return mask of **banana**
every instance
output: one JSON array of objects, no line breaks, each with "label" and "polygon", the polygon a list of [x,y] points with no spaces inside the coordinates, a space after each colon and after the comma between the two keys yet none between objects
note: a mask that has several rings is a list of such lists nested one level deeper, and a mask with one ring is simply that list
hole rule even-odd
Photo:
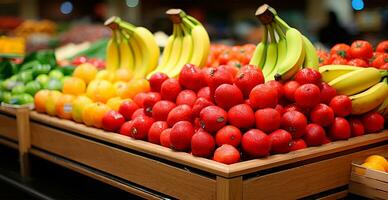
[{"label": "banana", "polygon": [[275,76],[275,80],[288,80],[292,78],[296,74],[298,70],[302,67],[305,55],[305,47],[304,49],[302,34],[296,29],[289,26],[282,20],[277,16],[275,16],[275,20],[282,28],[286,30],[287,51],[286,56],[283,61],[281,61],[277,67],[277,72]]},{"label": "banana", "polygon": [[[189,63],[196,65],[200,67],[204,67],[206,63],[210,50],[210,39],[208,34],[206,30],[202,24],[197,20],[193,17],[189,15],[184,15],[183,19],[186,24],[186,25],[190,25],[190,21],[192,26],[191,29],[191,33],[193,40],[194,45],[193,49],[193,53]],[[189,20],[184,20],[187,19]]]},{"label": "banana", "polygon": [[310,41],[308,38],[303,35],[302,36],[303,42],[305,50],[305,57],[303,65],[303,68],[311,68],[317,70],[318,70],[319,66],[319,62],[315,47],[314,46]]},{"label": "banana", "polygon": [[140,44],[145,46],[141,46],[142,54],[145,57],[142,59],[143,63],[140,69],[141,70],[140,74],[137,75],[139,76],[134,75],[134,78],[143,78],[150,72],[155,69],[158,64],[159,57],[160,53],[160,50],[152,33],[147,29],[143,27],[137,27],[134,33],[135,39],[138,39]]},{"label": "banana", "polygon": [[371,67],[367,68],[362,68],[348,73],[340,76],[329,82],[328,84],[336,89],[337,93],[337,94],[350,95],[356,94],[365,90],[374,85],[380,81],[382,77],[378,69]]},{"label": "banana", "polygon": [[268,31],[265,25],[264,27],[263,38],[262,40],[256,47],[249,64],[252,65],[256,66],[258,68],[263,68],[264,63],[266,58],[267,42],[266,43],[267,39]]},{"label": "banana", "polygon": [[181,29],[183,32],[183,46],[181,54],[177,63],[174,67],[174,68],[170,70],[167,74],[170,77],[174,77],[178,76],[180,72],[184,65],[190,62],[190,58],[192,57],[192,53],[194,44],[194,42],[190,33],[190,27],[187,27],[183,25],[185,24],[180,24]]},{"label": "banana", "polygon": [[285,35],[283,31],[279,26],[279,25],[275,23],[275,25],[276,33],[277,33],[279,37],[278,46],[278,58],[277,63],[279,63],[283,60],[285,59],[287,51],[287,42],[285,38]]},{"label": "banana", "polygon": [[384,116],[384,117],[388,117],[388,98],[385,98],[384,102],[375,110]]},{"label": "banana", "polygon": [[351,99],[352,103],[352,114],[356,115],[363,114],[372,110],[376,108],[385,101],[388,97],[388,85],[386,81],[385,80],[373,86],[365,91],[355,95],[348,97]]},{"label": "banana", "polygon": [[324,82],[328,83],[336,78],[340,76],[356,70],[361,69],[361,67],[352,66],[348,65],[327,65],[319,67],[319,72],[321,73],[322,79]]},{"label": "banana", "polygon": [[272,25],[268,25],[267,28],[269,30],[270,36],[270,42],[267,47],[266,55],[266,59],[262,69],[263,74],[265,78],[265,80],[269,80],[270,78],[269,76],[274,69],[277,61],[277,53],[278,49],[277,48],[277,44],[274,32]]},{"label": "banana", "polygon": [[124,37],[122,35],[119,46],[120,58],[120,68],[124,68],[134,70],[134,58],[131,47],[129,45],[128,40]]},{"label": "banana", "polygon": [[129,45],[133,51],[134,61],[133,73],[133,77],[135,77],[135,74],[138,74],[138,70],[142,64],[143,55],[142,54],[140,45],[137,40],[134,39],[134,35],[133,33],[129,33],[124,30],[121,32],[126,32],[126,37],[128,41]]},{"label": "banana", "polygon": [[109,71],[113,71],[119,68],[120,63],[119,48],[117,40],[118,38],[118,32],[115,30],[113,30],[112,38],[109,41],[107,45],[106,52],[106,69]]},{"label": "banana", "polygon": [[167,73],[170,69],[174,67],[176,63],[177,63],[182,51],[183,43],[183,39],[180,28],[178,24],[174,24],[174,33],[175,37],[172,48],[170,56],[165,66],[161,66],[160,71],[164,73]]}]

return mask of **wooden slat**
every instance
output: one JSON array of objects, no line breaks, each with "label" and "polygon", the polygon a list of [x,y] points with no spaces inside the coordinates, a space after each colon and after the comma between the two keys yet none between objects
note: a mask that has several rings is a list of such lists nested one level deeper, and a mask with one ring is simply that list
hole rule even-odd
[{"label": "wooden slat", "polygon": [[29,109],[27,108],[18,108],[17,110],[16,108],[17,129],[18,138],[19,144],[19,153],[20,167],[21,177],[25,177],[29,176],[30,172],[29,163],[28,152],[30,148],[31,144],[30,138],[30,134],[29,113]]},{"label": "wooden slat", "polygon": [[16,110],[15,108],[11,108],[3,106],[0,106],[0,112],[1,112],[11,115],[16,116]]},{"label": "wooden slat", "polygon": [[317,200],[334,200],[341,199],[345,198],[348,194],[348,191],[347,190],[338,192],[322,197],[318,198]]},{"label": "wooden slat", "polygon": [[388,145],[377,147],[362,151],[314,163],[269,174],[254,178],[249,179],[243,182],[243,189],[244,199],[295,199],[308,196],[335,188],[346,185],[349,183],[351,168],[351,164],[352,160],[362,158],[370,155],[383,153],[388,151]]},{"label": "wooden slat", "polygon": [[243,196],[242,185],[242,177],[240,176],[241,177],[237,177],[229,179],[222,177],[217,177],[217,200],[231,200],[229,199],[238,200],[242,200]]},{"label": "wooden slat", "polygon": [[0,114],[0,135],[14,141],[18,141],[17,128],[16,118],[10,117],[3,114]]},{"label": "wooden slat", "polygon": [[207,159],[193,156],[190,154],[182,152],[176,152],[168,148],[158,145],[153,144],[148,142],[139,140],[135,140],[126,136],[104,131],[100,129],[92,128],[69,120],[65,120],[38,113],[33,110],[30,114],[30,118],[34,120],[60,128],[78,133],[87,136],[102,140],[125,147],[146,153],[155,156],[175,162],[193,167],[215,174],[215,175],[228,176],[228,165],[218,163],[212,160]]},{"label": "wooden slat", "polygon": [[10,147],[16,149],[18,149],[18,144],[15,142],[10,141],[2,138],[0,138],[0,144]]},{"label": "wooden slat", "polygon": [[158,161],[147,158],[115,148],[99,143],[92,141],[45,126],[31,122],[31,143],[33,147],[37,147],[60,156],[105,172],[143,186],[180,199],[214,199],[216,192],[216,184],[215,180],[168,165]]},{"label": "wooden slat", "polygon": [[388,130],[384,130],[383,132],[375,134],[370,134],[358,137],[355,137],[345,141],[338,141],[327,144],[322,146],[316,147],[312,147],[289,153],[285,154],[274,155],[267,158],[259,159],[255,159],[230,165],[229,168],[229,176],[237,176],[247,174],[258,171],[296,162],[309,159],[331,154],[372,144],[385,141],[388,141]]},{"label": "wooden slat", "polygon": [[383,199],[388,199],[388,192],[382,191],[374,188],[368,187],[365,185],[353,182],[349,185],[349,192],[354,194],[372,199],[380,199],[385,200]]},{"label": "wooden slat", "polygon": [[62,160],[64,159],[59,159],[57,156],[51,155],[33,148],[29,152],[34,155],[44,159],[72,170],[87,176],[115,187],[146,199],[160,199],[156,197],[156,196],[129,186],[120,182],[111,179],[91,171],[86,168],[68,161]]}]

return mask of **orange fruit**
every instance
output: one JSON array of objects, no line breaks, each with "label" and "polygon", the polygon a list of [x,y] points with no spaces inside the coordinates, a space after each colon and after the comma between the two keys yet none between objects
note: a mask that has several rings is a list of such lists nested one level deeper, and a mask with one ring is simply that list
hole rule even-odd
[{"label": "orange fruit", "polygon": [[107,70],[103,70],[99,71],[96,75],[95,79],[100,80],[106,80],[112,82],[115,80],[115,73],[113,72],[111,72]]},{"label": "orange fruit", "polygon": [[122,81],[127,82],[131,80],[133,75],[133,74],[132,70],[124,68],[119,68],[121,69],[116,70],[115,75],[115,80],[118,81]]},{"label": "orange fruit", "polygon": [[35,110],[42,113],[46,112],[46,107],[45,105],[49,95],[49,90],[44,89],[37,92],[34,97]]},{"label": "orange fruit", "polygon": [[82,79],[86,82],[84,83],[89,83],[90,81],[94,79],[98,71],[96,67],[93,65],[89,63],[83,63],[76,68],[73,73],[73,77],[77,77]]},{"label": "orange fruit", "polygon": [[374,163],[376,163],[384,167],[385,171],[388,171],[388,162],[383,156],[377,155],[372,155],[368,157],[365,161],[365,163],[369,162]]},{"label": "orange fruit", "polygon": [[75,98],[72,103],[73,104],[72,111],[72,117],[74,121],[79,122],[83,122],[82,117],[82,112],[86,106],[93,103],[91,99],[86,96],[82,95]]},{"label": "orange fruit", "polygon": [[103,80],[95,80],[91,81],[87,88],[86,93],[89,98],[96,102],[100,102],[104,103],[109,99],[116,96],[116,91],[114,87],[109,81]]},{"label": "orange fruit", "polygon": [[137,94],[141,92],[149,92],[150,90],[150,85],[148,81],[149,80],[143,79],[137,79],[130,81],[128,84],[129,98],[132,98]]},{"label": "orange fruit", "polygon": [[126,98],[130,98],[130,93],[129,86],[127,82],[119,81],[117,82],[115,82],[114,85],[117,95],[118,96],[124,99]]},{"label": "orange fruit", "polygon": [[80,95],[84,93],[86,88],[86,85],[84,80],[80,78],[76,77],[68,77],[64,82],[63,86],[63,90],[62,90],[64,94]]},{"label": "orange fruit", "polygon": [[369,169],[381,171],[385,172],[385,170],[383,166],[378,163],[372,162],[367,162],[361,165],[364,166],[364,167]]},{"label": "orange fruit", "polygon": [[86,124],[88,126],[93,126],[94,122],[93,112],[96,106],[96,103],[93,103],[86,105],[82,111],[82,119],[85,125]]},{"label": "orange fruit", "polygon": [[56,103],[56,115],[61,118],[66,119],[72,119],[72,112],[73,106],[72,106],[74,98],[76,97],[70,94],[64,94],[60,96]]},{"label": "orange fruit", "polygon": [[115,97],[113,98],[112,98],[108,100],[106,105],[112,109],[116,111],[118,111],[120,106],[123,101],[127,100],[128,99],[123,99],[119,97]]},{"label": "orange fruit", "polygon": [[49,92],[48,97],[46,100],[45,105],[45,109],[47,114],[54,116],[56,115],[56,104],[59,99],[62,95],[62,93],[58,91],[54,90],[53,90]]},{"label": "orange fruit", "polygon": [[89,126],[95,126],[93,127],[101,128],[102,126],[102,119],[105,114],[112,109],[108,107],[108,106],[102,103],[98,102],[97,103],[93,103],[85,107],[83,111],[82,117],[85,124]]}]

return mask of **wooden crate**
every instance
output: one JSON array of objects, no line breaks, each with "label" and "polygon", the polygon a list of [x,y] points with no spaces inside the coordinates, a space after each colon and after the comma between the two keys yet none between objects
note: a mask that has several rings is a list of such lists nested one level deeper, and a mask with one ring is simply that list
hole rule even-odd
[{"label": "wooden crate", "polygon": [[60,119],[35,112],[31,112],[31,145],[30,153],[117,187],[149,199],[156,199],[166,197],[182,199],[280,199],[313,198],[332,199],[346,196],[350,175],[352,160],[362,158],[372,154],[377,154],[388,151],[388,131],[384,130],[383,132],[331,143],[319,147],[315,147],[280,155],[276,155],[263,159],[250,160],[230,165],[223,164],[207,159],[195,157],[187,153],[181,152],[176,152],[164,147],[117,134],[107,132],[70,121]]},{"label": "wooden crate", "polygon": [[[349,186],[349,192],[362,196],[373,199],[388,199],[388,173],[374,170],[368,169],[362,166],[361,165],[366,157],[361,160],[355,160],[352,164],[351,180]],[[383,156],[388,157],[388,152],[384,152]]]}]

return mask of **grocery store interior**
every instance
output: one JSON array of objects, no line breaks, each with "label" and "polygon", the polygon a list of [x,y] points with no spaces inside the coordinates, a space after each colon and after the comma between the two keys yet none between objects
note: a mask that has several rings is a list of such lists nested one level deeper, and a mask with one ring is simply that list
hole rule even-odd
[{"label": "grocery store interior", "polygon": [[0,199],[24,200],[47,199],[240,199],[388,199],[388,0],[301,0],[297,1],[223,0],[0,0]]}]

